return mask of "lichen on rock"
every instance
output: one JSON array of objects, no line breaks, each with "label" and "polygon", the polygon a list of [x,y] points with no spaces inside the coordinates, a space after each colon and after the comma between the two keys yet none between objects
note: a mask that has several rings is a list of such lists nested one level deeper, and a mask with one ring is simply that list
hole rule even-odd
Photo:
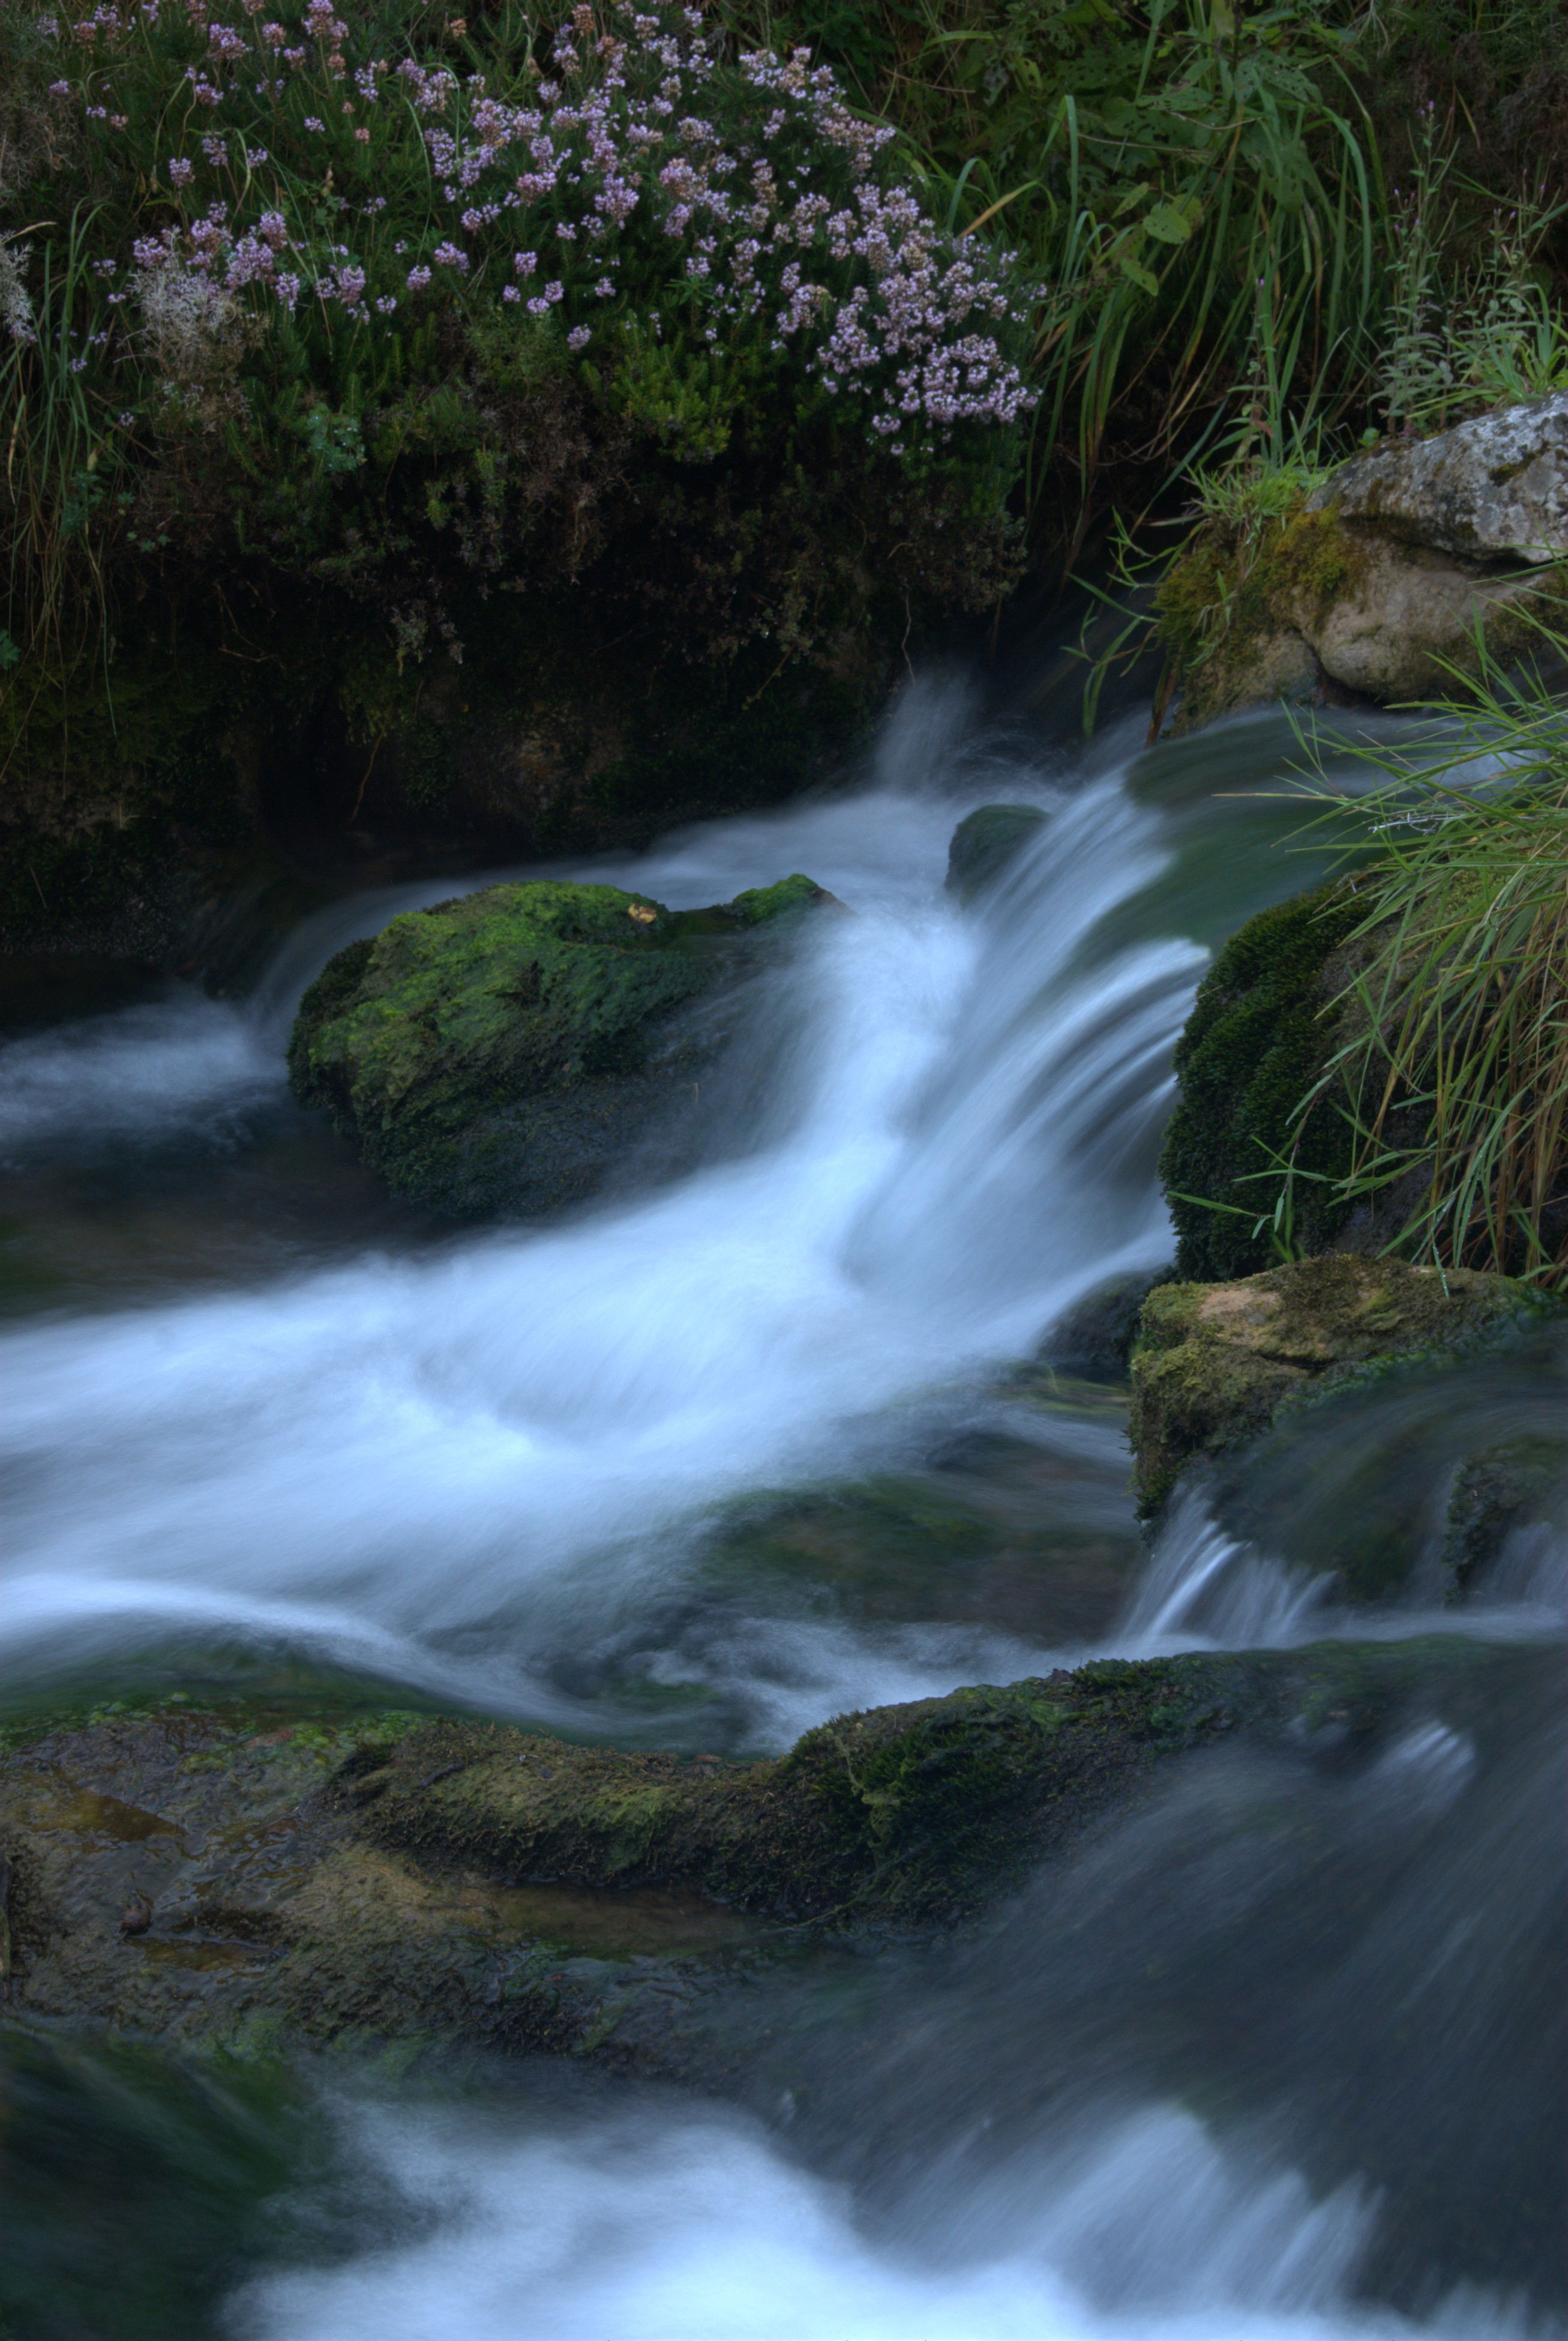
[{"label": "lichen on rock", "polygon": [[1145,1304],[1132,1364],[1133,1399],[1129,1428],[1141,1508],[1148,1514],[1162,1506],[1181,1473],[1261,1437],[1284,1410],[1321,1399],[1363,1377],[1452,1360],[1507,1340],[1553,1310],[1557,1304],[1529,1284],[1477,1271],[1412,1266],[1394,1259],[1329,1254],[1294,1261],[1236,1281],[1156,1285]]},{"label": "lichen on rock", "polygon": [[615,886],[547,881],[494,886],[392,921],[375,937],[338,952],[302,1000],[290,1048],[291,1085],[303,1103],[325,1107],[339,1130],[401,1196],[458,1215],[541,1212],[590,1195],[632,1148],[683,1111],[724,1036],[710,1018],[700,1030],[680,1011],[734,991],[767,948],[789,935],[813,905],[832,899],[799,873],[725,905],[681,913]]},{"label": "lichen on rock", "polygon": [[1332,703],[1406,704],[1451,693],[1455,672],[1474,672],[1482,652],[1503,664],[1539,644],[1535,619],[1560,601],[1568,561],[1568,394],[1558,394],[1464,423],[1430,439],[1379,448],[1338,468],[1286,510],[1244,527],[1208,518],[1196,527],[1155,592],[1159,627],[1181,695],[1176,728],[1191,729],[1220,715],[1279,699]]}]

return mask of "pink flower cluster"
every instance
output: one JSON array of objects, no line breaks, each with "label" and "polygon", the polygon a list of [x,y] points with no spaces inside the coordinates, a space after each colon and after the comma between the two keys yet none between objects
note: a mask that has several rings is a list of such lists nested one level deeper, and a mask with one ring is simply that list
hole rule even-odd
[{"label": "pink flower cluster", "polygon": [[[761,348],[823,396],[851,404],[872,440],[901,454],[968,424],[1012,425],[1036,401],[1004,347],[1023,325],[1033,296],[1012,279],[1012,254],[997,257],[943,233],[912,189],[889,180],[882,154],[893,133],[852,113],[830,72],[801,51],[723,58],[699,10],[663,0],[575,6],[555,37],[549,73],[504,94],[421,57],[348,56],[357,36],[330,0],[277,1],[295,27],[263,16],[268,0],[107,0],[58,35],[76,47],[81,92],[90,115],[106,115],[105,57],[134,25],[168,13],[205,42],[201,64],[187,66],[188,102],[212,126],[166,163],[172,201],[206,209],[135,246],[137,270],[183,271],[233,296],[261,292],[293,314],[304,288],[372,333],[412,294],[504,301],[537,318],[558,313],[570,347],[614,346],[617,315],[637,314],[658,334],[692,330],[709,345]],[[287,93],[293,120],[314,140],[371,142],[370,121],[422,138],[434,182],[436,219],[394,245],[371,225],[387,198],[361,201],[362,250],[327,243],[296,215],[253,131]],[[247,224],[198,184],[202,170],[236,174],[244,164],[244,202],[268,206]]]}]

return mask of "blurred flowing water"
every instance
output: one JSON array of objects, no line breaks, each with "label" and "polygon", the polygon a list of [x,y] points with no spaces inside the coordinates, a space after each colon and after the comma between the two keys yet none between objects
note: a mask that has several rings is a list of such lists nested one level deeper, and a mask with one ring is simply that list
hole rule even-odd
[{"label": "blurred flowing water", "polygon": [[[1513,1547],[1463,1609],[1443,1607],[1439,1497],[1466,1438],[1562,1430],[1561,1361],[1546,1350],[1386,1395],[1273,1452],[1220,1507],[1188,1498],[1146,1560],[1133,1523],[1117,1390],[1021,1367],[1107,1280],[1153,1272],[1172,1249],[1154,1173],[1176,1041],[1209,951],[1250,911],[1312,882],[1325,866],[1287,793],[1297,742],[1272,718],[1146,752],[1126,732],[1073,757],[1031,753],[939,682],[908,692],[858,791],[713,824],[588,870],[684,908],[804,870],[842,901],[751,1001],[691,1168],[546,1226],[454,1233],[395,1205],[286,1094],[282,1055],[298,993],[334,949],[455,884],[352,897],[300,927],[243,1002],[179,990],[21,1032],[0,1058],[9,1539],[0,1615],[13,1699],[151,1682],[203,1685],[303,1662],[610,1741],[768,1751],[832,1713],[1116,1653],[1461,1632],[1474,1641],[1482,1706],[1464,1730],[1414,1701],[1404,1738],[1374,1757],[1215,1758],[942,1960],[862,1954],[846,1990],[859,2014],[803,2032],[797,2077],[726,2105],[500,2079],[456,2097],[364,2088],[320,2102],[310,2182],[250,2187],[293,2208],[210,2329],[273,2336],[1520,2334],[1558,2329],[1559,2003],[1562,1542],[1545,1531]],[[967,911],[942,886],[948,837],[970,806],[1005,800],[1047,816],[1000,883]],[[1369,1509],[1414,1555],[1404,1593],[1368,1616],[1339,1599],[1337,1545]]]}]

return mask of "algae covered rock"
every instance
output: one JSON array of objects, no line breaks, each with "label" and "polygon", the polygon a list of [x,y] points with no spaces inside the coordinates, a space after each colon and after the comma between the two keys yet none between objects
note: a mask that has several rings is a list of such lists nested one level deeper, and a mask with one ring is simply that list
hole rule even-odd
[{"label": "algae covered rock", "polygon": [[[733,2064],[725,2006],[830,1930],[925,1930],[964,1919],[1220,1740],[1235,1737],[1300,1753],[1325,1721],[1370,1748],[1398,1724],[1414,1691],[1459,1711],[1497,1654],[1460,1639],[1113,1661],[834,1718],[778,1758],[754,1762],[591,1748],[470,1718],[179,1701],[13,1726],[0,1764],[0,1840],[13,1943],[9,2010],[18,2020],[183,2042],[420,2040],[562,2052],[689,2075],[706,2053]],[[739,2029],[756,2045],[755,2007]]]},{"label": "algae covered rock", "polygon": [[978,807],[959,822],[950,841],[946,889],[966,903],[987,890],[1029,843],[1049,817],[1042,808],[1027,804],[1001,803]]},{"label": "algae covered rock", "polygon": [[1129,1429],[1141,1506],[1147,1512],[1161,1505],[1180,1472],[1262,1436],[1283,1409],[1314,1400],[1391,1366],[1454,1358],[1507,1340],[1552,1312],[1556,1304],[1532,1286],[1478,1271],[1410,1266],[1397,1260],[1336,1254],[1298,1260],[1239,1280],[1213,1284],[1181,1282],[1156,1286],[1145,1304],[1132,1366],[1133,1399]]},{"label": "algae covered rock", "polygon": [[1353,889],[1335,883],[1267,909],[1245,924],[1221,951],[1201,985],[1174,1057],[1180,1093],[1163,1146],[1159,1170],[1178,1236],[1177,1270],[1185,1279],[1215,1280],[1250,1274],[1269,1265],[1270,1246],[1253,1226],[1274,1208],[1279,1164],[1294,1161],[1295,1235],[1303,1249],[1323,1249],[1341,1231],[1348,1210],[1321,1181],[1341,1176],[1350,1169],[1350,1128],[1327,1097],[1299,1122],[1292,1117],[1320,1076],[1336,1044],[1332,1003],[1344,978],[1335,970],[1335,954],[1365,913]]},{"label": "algae covered rock", "polygon": [[332,959],[302,1000],[288,1052],[292,1087],[303,1103],[325,1107],[340,1131],[404,1198],[452,1214],[540,1212],[591,1194],[633,1147],[686,1117],[700,1077],[725,1038],[723,1019],[699,1018],[698,1006],[729,995],[814,905],[831,899],[800,874],[710,909],[681,912],[610,885],[546,881],[499,885],[392,920],[375,938],[351,944]]}]

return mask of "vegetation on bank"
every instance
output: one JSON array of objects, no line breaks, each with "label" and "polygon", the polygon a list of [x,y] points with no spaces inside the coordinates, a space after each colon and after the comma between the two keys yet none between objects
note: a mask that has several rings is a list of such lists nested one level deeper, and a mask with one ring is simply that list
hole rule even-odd
[{"label": "vegetation on bank", "polygon": [[[1258,914],[1232,937],[1206,977],[1176,1054],[1181,1092],[1161,1157],[1186,1276],[1242,1276],[1335,1244],[1388,1250],[1442,1270],[1486,1269],[1568,1290],[1568,715],[1547,680],[1510,678],[1483,651],[1472,701],[1447,712],[1446,736],[1407,755],[1395,744],[1365,752],[1377,781],[1369,797],[1331,800],[1320,819],[1365,865],[1369,826],[1377,857],[1351,876]],[[1540,650],[1568,661],[1568,644],[1539,628]]]},{"label": "vegetation on bank", "polygon": [[938,224],[825,68],[728,43],[674,6],[440,15],[420,1],[148,4],[70,20],[32,5],[7,11],[0,35],[7,112],[0,272],[9,523],[0,741],[10,812],[41,851],[178,812],[181,764],[314,755],[361,779],[338,814],[346,826],[379,760],[413,806],[439,800],[465,764],[536,844],[554,832],[585,838],[746,787],[746,755],[797,772],[812,740],[870,705],[893,648],[932,612],[994,603],[1019,567],[1008,493],[1020,459],[1028,290],[1004,254]]},{"label": "vegetation on bank", "polygon": [[868,710],[900,652],[943,613],[992,607],[1018,575],[1026,529],[1042,560],[1067,560],[1109,498],[1135,510],[1207,464],[1206,525],[1249,530],[1287,472],[1390,422],[1428,419],[1503,384],[1558,378],[1550,293],[1568,85],[1563,11],[1420,0],[1365,15],[1345,0],[875,0],[634,7],[281,0],[107,0],[86,15],[23,0],[0,18],[0,319],[8,612],[0,638],[0,752],[10,871],[0,918],[14,936],[120,899],[172,856],[238,854],[278,785],[336,835],[377,804],[548,852],[779,791]]}]

